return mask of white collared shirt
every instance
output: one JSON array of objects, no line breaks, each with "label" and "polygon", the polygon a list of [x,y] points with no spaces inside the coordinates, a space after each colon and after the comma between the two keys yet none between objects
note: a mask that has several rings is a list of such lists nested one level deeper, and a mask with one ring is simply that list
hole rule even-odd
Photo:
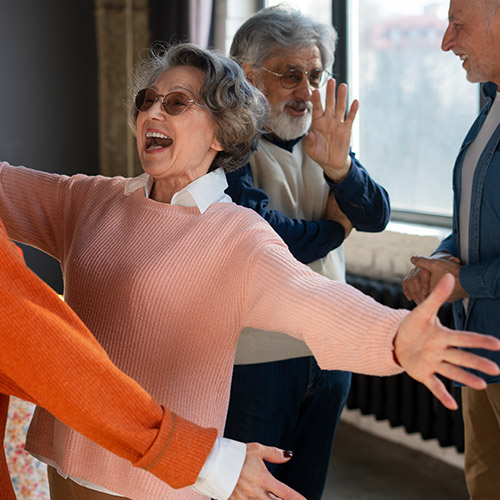
[{"label": "white collared shirt", "polygon": [[[233,491],[239,478],[246,456],[246,444],[222,437],[217,437],[213,447],[195,483],[192,488],[199,493],[217,500],[227,500]],[[170,204],[187,207],[198,207],[201,213],[205,212],[211,204],[219,202],[226,203],[232,202],[231,198],[224,192],[228,186],[225,174],[221,167],[216,170],[208,173],[192,182],[174,195]],[[154,179],[146,173],[126,181],[124,192],[126,196],[133,194],[139,189],[144,189],[145,197],[149,198],[153,187]],[[57,464],[47,458],[32,454],[39,460],[52,466],[64,477],[68,477],[78,484],[87,488],[119,497],[123,496],[97,485],[73,476],[68,476],[62,472]]]},{"label": "white collared shirt", "polygon": [[[198,178],[176,193],[172,196],[171,204],[186,207],[198,207],[203,214],[212,203],[223,202],[232,202],[231,198],[224,192],[228,186],[225,174],[222,168],[219,168]],[[137,177],[128,180],[125,187],[124,194],[129,195],[142,188],[146,197],[150,197],[154,181],[152,177],[145,173]]]}]

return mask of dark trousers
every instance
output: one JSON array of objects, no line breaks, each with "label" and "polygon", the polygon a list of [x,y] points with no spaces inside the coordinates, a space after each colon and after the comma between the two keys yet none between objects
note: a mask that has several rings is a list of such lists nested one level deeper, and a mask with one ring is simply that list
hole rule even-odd
[{"label": "dark trousers", "polygon": [[309,500],[320,500],[325,484],[336,428],[349,391],[351,376],[349,372],[320,370],[313,356],[282,361],[248,365],[236,365],[234,370],[229,408],[225,432],[226,437],[245,442],[257,442],[266,445],[293,451],[294,457],[286,464],[267,464],[270,471],[277,479],[299,492]]}]

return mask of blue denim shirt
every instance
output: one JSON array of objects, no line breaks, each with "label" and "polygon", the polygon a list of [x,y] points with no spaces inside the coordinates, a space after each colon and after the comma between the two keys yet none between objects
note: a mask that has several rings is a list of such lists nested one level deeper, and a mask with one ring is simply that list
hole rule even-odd
[{"label": "blue denim shirt", "polygon": [[[463,300],[456,301],[453,305],[455,328],[490,334],[500,338],[500,124],[494,132],[480,157],[473,180],[470,214],[469,241],[469,264],[462,267],[459,274],[460,283],[470,297],[466,314],[464,314]],[[476,137],[490,109],[497,92],[496,84],[488,83],[483,86],[483,92],[488,101],[469,131],[462,145],[454,167],[453,178],[454,201],[453,222],[453,231],[440,245],[437,250],[443,250],[460,257],[458,216],[461,191],[462,164],[467,149]],[[476,350],[476,352],[500,364],[500,352]],[[488,383],[500,382],[500,376],[483,376]]]}]

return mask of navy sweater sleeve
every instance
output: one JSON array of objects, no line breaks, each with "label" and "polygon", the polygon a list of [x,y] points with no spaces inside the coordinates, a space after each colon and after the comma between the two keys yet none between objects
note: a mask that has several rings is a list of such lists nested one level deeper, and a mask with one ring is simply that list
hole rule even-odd
[{"label": "navy sweater sleeve", "polygon": [[255,187],[250,165],[248,164],[226,175],[229,186],[226,192],[235,203],[253,209],[263,217],[269,223],[285,242],[296,259],[307,264],[325,256],[329,252],[342,244],[345,234],[343,227],[337,222],[324,220],[312,221],[290,218],[278,211],[269,209],[269,197],[264,191]]},{"label": "navy sweater sleeve", "polygon": [[[327,220],[307,220],[290,218],[278,211],[269,209],[269,196],[262,190],[257,188],[254,183],[250,165],[248,164],[243,167],[226,175],[229,186],[226,192],[237,204],[253,209],[268,221],[288,246],[293,255],[300,261],[307,264],[325,256],[332,250],[341,245],[344,239],[345,233],[342,225],[336,222]],[[359,231],[374,232],[383,231],[390,219],[390,206],[389,197],[385,189],[372,180],[364,168],[355,157],[354,153],[351,153],[353,165],[347,177],[341,183],[336,184],[325,178],[334,193],[340,208],[352,222],[354,227]]]},{"label": "navy sweater sleeve", "polygon": [[338,204],[343,213],[347,216],[356,230],[366,232],[379,232],[384,230],[390,219],[391,212],[389,196],[386,190],[372,179],[366,170],[351,151],[352,167],[348,175],[343,181],[338,184],[334,183],[325,176],[326,180],[334,194]]}]

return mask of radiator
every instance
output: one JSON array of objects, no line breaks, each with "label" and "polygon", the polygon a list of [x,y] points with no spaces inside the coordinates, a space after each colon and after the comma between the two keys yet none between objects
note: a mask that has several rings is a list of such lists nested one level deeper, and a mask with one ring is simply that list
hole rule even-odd
[{"label": "radiator", "polygon": [[[459,452],[463,452],[464,444],[461,408],[457,411],[449,411],[437,401],[426,387],[415,381],[405,374],[388,377],[378,377],[353,374],[352,384],[347,403],[348,409],[359,409],[363,415],[374,415],[377,420],[387,420],[392,428],[403,426],[408,433],[419,433],[423,439],[436,439],[442,447],[454,446]],[[347,282],[379,302],[390,307],[411,309],[415,306],[405,298],[400,285],[378,281],[356,276],[348,275]],[[439,313],[439,318],[444,325],[453,328],[453,318],[450,304],[444,304]],[[456,387],[447,379],[442,379],[448,389],[461,406],[460,389]]]}]

